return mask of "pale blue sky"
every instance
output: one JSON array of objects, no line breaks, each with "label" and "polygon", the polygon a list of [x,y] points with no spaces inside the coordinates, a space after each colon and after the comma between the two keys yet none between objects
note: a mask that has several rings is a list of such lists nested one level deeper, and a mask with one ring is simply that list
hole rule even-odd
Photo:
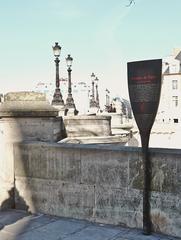
[{"label": "pale blue sky", "polygon": [[128,8],[126,6],[129,0],[17,0],[0,0],[0,84],[0,92],[6,92],[16,90],[22,90],[33,89],[38,81],[51,82],[55,82],[55,74],[54,59],[52,51],[52,46],[56,40],[62,47],[62,51],[60,59],[60,76],[65,77],[67,76],[65,61],[65,57],[70,53],[74,59],[73,65],[72,78],[73,81],[83,81],[90,82],[90,76],[93,71],[100,80],[100,88],[102,92],[106,88],[111,89],[112,95],[119,94],[125,96],[127,95],[126,63],[129,61],[158,58],[162,58],[169,54],[173,48],[181,47],[181,32],[180,28],[181,18],[181,0],[134,0],[137,3]]}]

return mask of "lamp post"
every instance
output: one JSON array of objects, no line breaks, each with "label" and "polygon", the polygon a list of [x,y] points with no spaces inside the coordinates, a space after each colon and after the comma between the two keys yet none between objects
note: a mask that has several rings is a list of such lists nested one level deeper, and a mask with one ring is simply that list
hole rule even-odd
[{"label": "lamp post", "polygon": [[90,89],[88,89],[88,99],[90,99]]},{"label": "lamp post", "polygon": [[98,87],[98,82],[99,80],[96,76],[95,80],[96,86],[96,104],[97,108],[100,108],[99,98]]},{"label": "lamp post", "polygon": [[58,42],[55,42],[55,46],[52,47],[53,49],[54,54],[55,58],[56,71],[56,84],[55,84],[56,86],[55,91],[53,96],[52,105],[55,105],[64,106],[64,103],[60,89],[59,68],[59,61],[60,63],[59,57],[61,52],[61,48],[58,44]]},{"label": "lamp post", "polygon": [[71,114],[76,115],[78,112],[75,107],[75,105],[72,95],[72,88],[71,77],[71,73],[72,69],[71,68],[73,60],[73,58],[69,55],[71,54],[69,54],[66,59],[67,66],[68,76],[68,95],[66,101],[65,110],[65,114],[66,116],[68,112],[70,113],[71,111]]},{"label": "lamp post", "polygon": [[0,105],[2,102],[3,94],[0,94]]},{"label": "lamp post", "polygon": [[95,94],[94,88],[95,80],[95,74],[93,73],[91,74],[92,86],[92,98],[90,100],[90,108],[95,108],[96,107]]},{"label": "lamp post", "polygon": [[110,92],[107,88],[105,91],[106,91],[106,106],[105,104],[106,109],[104,110],[108,111],[110,103],[110,95],[109,97]]}]

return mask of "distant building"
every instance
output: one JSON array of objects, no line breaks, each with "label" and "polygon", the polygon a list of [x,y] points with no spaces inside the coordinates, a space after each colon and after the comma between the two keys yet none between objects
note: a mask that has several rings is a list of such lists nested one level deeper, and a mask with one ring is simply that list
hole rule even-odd
[{"label": "distant building", "polygon": [[[35,87],[35,91],[38,92],[45,93],[48,100],[51,102],[52,100],[55,89],[55,84],[54,84],[51,82],[46,82],[40,81],[40,83],[39,81]],[[61,92],[64,98],[64,94],[65,96],[67,92],[67,84],[68,80],[63,78],[60,79],[60,84]]]},{"label": "distant building", "polygon": [[[88,97],[89,92],[89,88],[91,88],[84,82],[83,81],[76,83],[72,83],[72,94],[76,107],[79,112],[79,114],[86,114],[88,110],[89,106],[89,95]],[[46,95],[48,100],[51,102],[55,90],[55,86],[54,83],[38,82],[35,88],[35,91],[43,93],[47,94]],[[60,87],[61,91],[64,101],[65,104],[66,100],[68,92],[68,79],[66,78],[61,78],[60,81]]]},{"label": "distant building", "polygon": [[113,98],[113,99],[111,103],[112,107],[116,113],[120,113],[124,115],[128,118],[132,118],[132,113],[131,106],[128,100],[127,100],[123,98],[117,97]]},{"label": "distant building", "polygon": [[[91,93],[91,88],[86,82],[82,81],[76,83],[72,83],[72,94],[76,107],[76,108],[79,112],[79,114],[87,114],[90,109],[90,100],[92,96]],[[111,105],[113,111],[118,113],[122,113],[125,117],[130,118],[132,118],[131,107],[129,101],[120,97],[114,97],[112,101],[108,101],[109,106],[108,107],[110,111]],[[55,89],[55,84],[51,82],[45,82],[41,81],[40,83],[39,81],[35,87],[35,91],[38,92],[45,93],[50,103],[51,103]],[[60,88],[63,98],[65,104],[66,100],[68,92],[68,79],[66,78],[61,78],[60,81]]]},{"label": "distant building", "polygon": [[73,96],[77,109],[79,112],[79,114],[86,114],[88,112],[89,106],[89,89],[90,87],[85,82],[81,81],[82,82],[79,82],[75,84],[73,84],[72,92]]},{"label": "distant building", "polygon": [[181,49],[175,49],[172,54],[163,60],[163,64],[162,85],[161,96],[157,117],[157,121],[167,123],[181,123]]}]

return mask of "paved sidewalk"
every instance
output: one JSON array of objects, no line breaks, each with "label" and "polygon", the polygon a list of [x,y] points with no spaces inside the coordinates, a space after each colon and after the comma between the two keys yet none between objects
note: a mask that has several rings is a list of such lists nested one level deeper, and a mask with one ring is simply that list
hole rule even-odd
[{"label": "paved sidewalk", "polygon": [[140,230],[124,228],[116,226],[100,224],[96,224],[81,220],[70,219],[57,217],[41,214],[34,215],[30,215],[24,211],[14,210],[9,210],[0,212],[0,240],[175,240],[181,239],[162,235],[154,234],[150,236],[144,236]]}]

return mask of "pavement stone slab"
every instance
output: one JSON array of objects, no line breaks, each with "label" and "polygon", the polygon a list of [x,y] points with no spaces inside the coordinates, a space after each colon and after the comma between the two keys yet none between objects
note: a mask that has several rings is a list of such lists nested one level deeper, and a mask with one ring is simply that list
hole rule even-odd
[{"label": "pavement stone slab", "polygon": [[34,229],[38,228],[55,220],[52,216],[52,218],[47,216],[41,215],[30,215],[28,216],[24,216],[20,219],[19,219],[15,222],[11,224],[4,226],[3,231],[8,232],[12,234],[17,235],[21,234],[25,232],[32,231]]},{"label": "pavement stone slab", "polygon": [[77,232],[77,233],[70,235],[62,239],[69,240],[107,240],[111,239],[115,236],[120,233],[120,230],[117,229],[98,226],[92,226],[94,225],[90,226],[89,226],[81,231]]},{"label": "pavement stone slab", "polygon": [[157,234],[153,234],[149,236],[143,235],[142,230],[136,229],[124,228],[122,227],[103,224],[91,223],[87,221],[65,218],[51,216],[47,215],[39,214],[33,214],[31,215],[25,212],[19,211],[13,210],[15,211],[6,211],[0,212],[0,240],[181,240],[181,238],[175,238],[171,236],[166,236]]},{"label": "pavement stone slab", "polygon": [[7,211],[3,210],[1,211],[0,212],[0,224],[6,226],[4,225],[9,225],[16,222],[24,217],[25,217],[31,214],[29,214],[26,212],[22,211],[6,210]]},{"label": "pavement stone slab", "polygon": [[[62,219],[55,222],[51,223],[50,223],[42,227],[37,229],[38,232],[42,233],[46,233],[47,239],[52,239],[50,238],[57,239],[61,238],[60,239],[64,238],[68,235],[70,235],[80,231],[88,226],[88,223],[83,221],[73,220],[68,220]],[[58,237],[60,238],[57,238]]]},{"label": "pavement stone slab", "polygon": [[[16,240],[14,235],[11,234],[3,231],[0,231],[0,240]],[[17,240],[18,240],[18,239],[17,238]]]},{"label": "pavement stone slab", "polygon": [[14,235],[11,234],[2,230],[0,232],[0,239],[3,240],[16,240]]},{"label": "pavement stone slab", "polygon": [[78,231],[80,231],[84,228],[87,227],[87,223],[81,221],[67,220],[62,220],[62,219],[55,222],[50,223],[43,226],[35,229],[30,232],[26,232],[18,236],[18,238],[14,240],[61,240],[63,239],[70,234],[72,234]]},{"label": "pavement stone slab", "polygon": [[58,239],[57,236],[54,235],[50,237],[50,236],[45,233],[36,231],[37,230],[32,230],[34,231],[23,233],[25,234],[19,235],[17,236],[16,234],[15,239],[12,240],[56,240]]},{"label": "pavement stone slab", "polygon": [[176,238],[171,236],[161,235],[153,233],[150,235],[144,235],[142,231],[143,230],[129,229],[129,231],[125,233],[122,233],[119,235],[114,239],[112,240],[178,240],[181,238]]}]

